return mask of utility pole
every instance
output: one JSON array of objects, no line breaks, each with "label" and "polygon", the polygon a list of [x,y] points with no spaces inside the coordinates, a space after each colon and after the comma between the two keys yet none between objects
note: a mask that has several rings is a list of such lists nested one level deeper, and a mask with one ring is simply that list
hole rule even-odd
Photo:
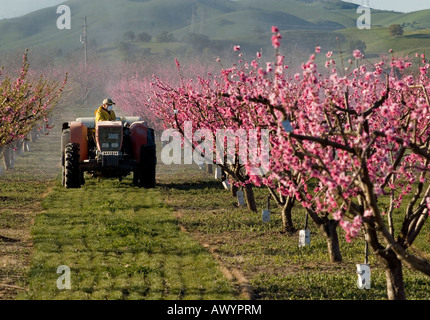
[{"label": "utility pole", "polygon": [[81,42],[84,46],[84,64],[85,72],[87,69],[87,18],[85,15],[84,20],[84,32],[80,39]]}]

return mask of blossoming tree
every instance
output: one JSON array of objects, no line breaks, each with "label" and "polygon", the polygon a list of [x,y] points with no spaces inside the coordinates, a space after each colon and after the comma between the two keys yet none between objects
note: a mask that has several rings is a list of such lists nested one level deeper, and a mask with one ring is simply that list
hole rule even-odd
[{"label": "blossoming tree", "polygon": [[[326,56],[325,70],[321,72],[316,62],[320,47],[316,51],[302,67],[302,72],[290,77],[285,72],[284,58],[277,50],[275,62],[267,62],[263,69],[260,54],[249,64],[243,60],[229,69],[222,69],[220,76],[199,77],[197,81],[181,79],[181,85],[174,87],[156,78],[152,104],[167,128],[174,127],[184,135],[186,122],[191,123],[193,132],[203,128],[211,134],[220,129],[246,130],[256,129],[269,131],[270,151],[270,166],[263,176],[256,174],[249,165],[223,167],[238,183],[248,186],[252,183],[269,187],[274,198],[285,205],[288,199],[300,203],[325,234],[332,261],[341,261],[336,229],[339,224],[345,232],[347,241],[353,241],[363,230],[367,242],[385,266],[388,299],[405,299],[402,264],[430,276],[430,264],[411,248],[428,218],[430,207],[430,187],[426,181],[430,165],[430,110],[428,64],[424,57],[417,68],[408,58],[392,58],[390,62],[362,63],[363,55],[357,50],[353,52],[355,63],[351,59],[349,68],[339,68],[329,52]],[[278,50],[282,38],[277,28],[273,27],[272,45]],[[200,141],[192,140],[193,148],[198,151]],[[240,150],[233,155],[240,157]],[[240,46],[233,49],[240,52]]]},{"label": "blossoming tree", "polygon": [[[257,210],[252,186],[249,182],[249,177],[245,168],[248,158],[248,133],[244,122],[245,118],[241,118],[243,114],[247,114],[249,106],[237,101],[233,102],[229,97],[220,95],[221,87],[232,72],[232,70],[223,70],[220,77],[210,75],[206,78],[198,77],[197,81],[190,79],[181,79],[181,86],[173,87],[158,78],[153,82],[154,90],[152,101],[152,105],[158,117],[162,119],[166,129],[172,128],[177,129],[185,139],[185,145],[189,145],[193,150],[202,155],[202,160],[208,163],[219,165],[229,176],[232,183],[239,187],[243,187],[246,201],[249,209],[253,211]],[[224,146],[226,141],[229,145],[229,137],[233,139],[233,149]],[[190,128],[191,136],[187,138],[187,124]],[[203,134],[195,139],[196,131]],[[247,148],[241,149],[245,143]],[[178,70],[181,68],[177,61]],[[254,138],[258,138],[258,131]]]},{"label": "blossoming tree", "polygon": [[[304,72],[295,76],[294,93],[289,89],[290,83],[276,87],[268,98],[271,106],[276,106],[277,110],[279,144],[276,159],[283,159],[271,169],[276,172],[285,194],[294,193],[298,201],[313,214],[329,214],[345,230],[347,240],[351,241],[364,229],[366,238],[376,256],[385,264],[387,279],[387,293],[389,299],[405,299],[402,267],[403,263],[430,276],[430,264],[410,249],[428,217],[430,205],[430,187],[425,187],[430,158],[430,103],[428,93],[430,83],[427,74],[429,64],[424,60],[417,73],[413,73],[412,64],[408,59],[393,58],[389,67],[381,61],[370,65],[363,64],[350,71],[338,70],[329,52],[325,74],[319,73],[314,54],[302,67]],[[289,170],[299,173],[307,183],[294,183],[285,173],[287,165]],[[399,227],[393,218],[403,211],[404,217]],[[354,57],[359,61],[364,56],[358,51],[354,51]],[[284,131],[285,120],[291,125],[291,130]],[[382,199],[389,199],[388,204]],[[392,69],[386,73],[387,67]]]},{"label": "blossoming tree", "polygon": [[11,76],[5,76],[0,85],[0,95],[1,99],[0,112],[0,147],[8,145],[18,139],[21,139],[28,135],[31,130],[36,126],[44,123],[47,128],[50,129],[49,124],[48,117],[53,108],[58,101],[60,97],[68,76],[60,87],[56,82],[50,82],[41,76],[36,80],[29,78],[29,65],[26,52],[23,57],[23,64],[19,74],[16,80],[12,80]]}]

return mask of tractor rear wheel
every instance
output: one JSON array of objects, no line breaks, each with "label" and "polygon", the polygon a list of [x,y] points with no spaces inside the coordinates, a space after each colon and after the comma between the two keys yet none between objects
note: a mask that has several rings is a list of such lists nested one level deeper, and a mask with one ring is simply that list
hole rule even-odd
[{"label": "tractor rear wheel", "polygon": [[146,188],[155,188],[156,184],[156,149],[155,144],[151,146],[141,146],[140,161],[139,172],[138,176],[139,176],[138,186]]},{"label": "tractor rear wheel", "polygon": [[64,175],[64,186],[67,188],[80,188],[81,184],[81,180],[80,163],[79,164],[80,158],[80,149],[79,144],[68,143],[65,148]]}]

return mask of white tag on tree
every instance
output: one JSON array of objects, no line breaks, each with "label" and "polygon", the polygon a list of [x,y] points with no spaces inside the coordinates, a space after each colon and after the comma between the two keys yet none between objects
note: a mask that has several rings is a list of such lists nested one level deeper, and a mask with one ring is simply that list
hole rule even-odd
[{"label": "white tag on tree", "polygon": [[292,132],[294,130],[289,120],[284,120],[282,123],[282,125],[285,131],[288,132]]},{"label": "white tag on tree", "polygon": [[216,180],[220,180],[222,176],[222,171],[220,167],[218,166],[216,166],[215,169],[215,178]]},{"label": "white tag on tree", "polygon": [[266,209],[265,208],[262,212],[262,219],[263,223],[268,223],[270,220],[270,210]]},{"label": "white tag on tree", "polygon": [[371,289],[371,281],[370,266],[366,264],[357,264],[357,273],[358,277],[357,284],[358,289],[367,289],[367,290]]},{"label": "white tag on tree", "polygon": [[230,185],[228,181],[226,180],[222,182],[223,185],[226,190],[230,190]]},{"label": "white tag on tree", "polygon": [[244,196],[244,192],[240,190],[235,193],[237,193],[238,203],[239,206],[245,206]]},{"label": "white tag on tree", "polygon": [[301,247],[310,246],[311,242],[310,235],[310,230],[300,230],[299,233],[299,248]]}]

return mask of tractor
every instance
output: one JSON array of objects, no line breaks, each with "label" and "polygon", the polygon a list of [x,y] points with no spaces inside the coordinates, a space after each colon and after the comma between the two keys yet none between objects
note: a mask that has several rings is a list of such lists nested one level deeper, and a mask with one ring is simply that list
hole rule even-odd
[{"label": "tractor", "polygon": [[155,134],[153,129],[148,127],[147,123],[139,117],[117,117],[115,121],[100,121],[96,123],[95,118],[79,118],[75,121],[63,123],[62,128],[61,146],[62,154],[62,183],[65,188],[79,188],[85,183],[84,172],[93,177],[117,178],[120,180],[133,172],[133,184],[139,187],[154,188],[157,161],[156,156]]}]

